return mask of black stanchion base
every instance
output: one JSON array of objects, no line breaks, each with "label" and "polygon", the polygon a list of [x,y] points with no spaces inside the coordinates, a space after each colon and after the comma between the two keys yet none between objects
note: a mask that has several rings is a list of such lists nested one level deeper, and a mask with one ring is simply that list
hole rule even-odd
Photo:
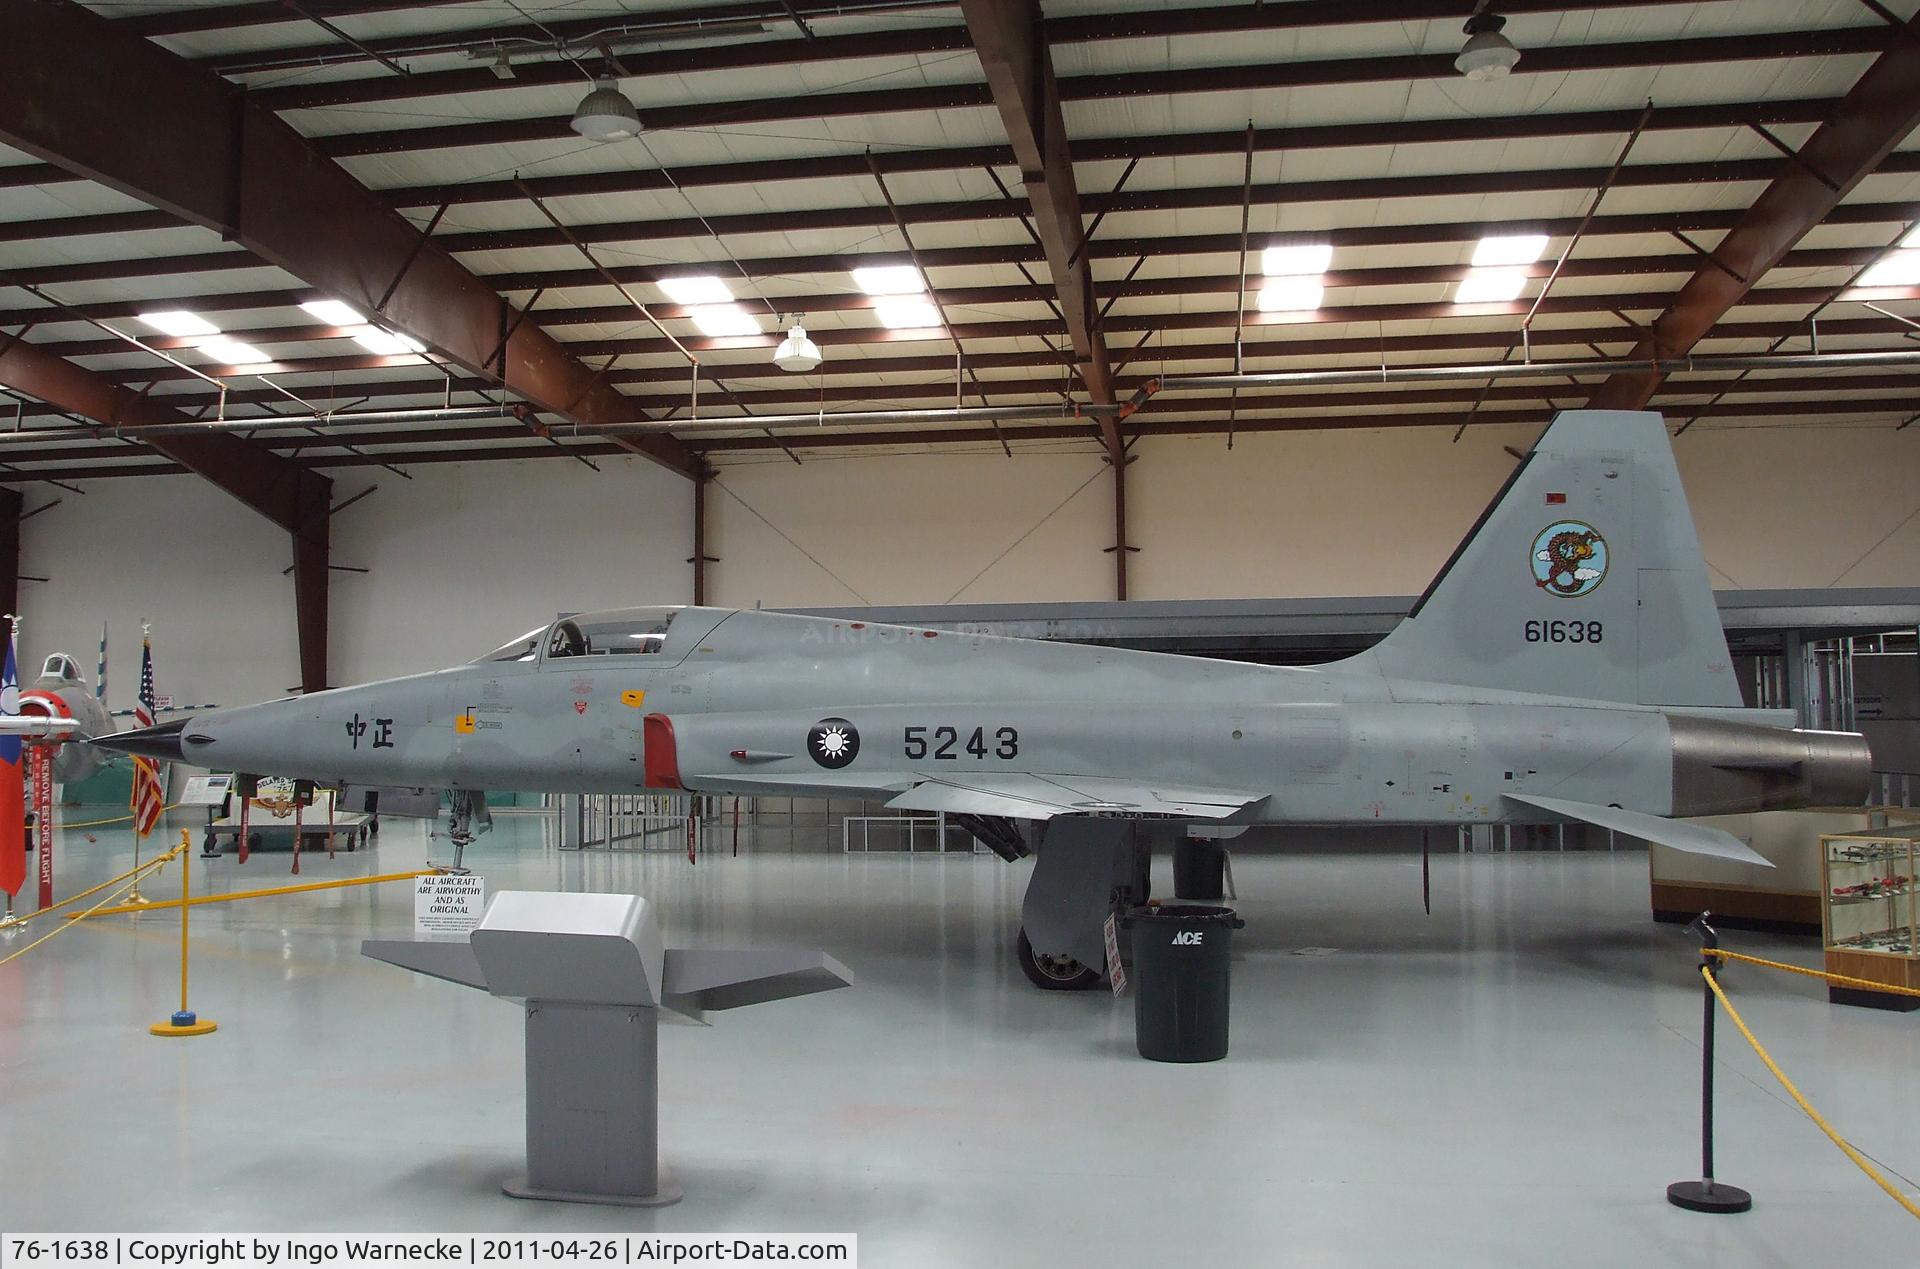
[{"label": "black stanchion base", "polygon": [[1723,1183],[1694,1180],[1673,1183],[1667,1187],[1667,1197],[1671,1204],[1692,1211],[1711,1213],[1732,1214],[1750,1211],[1753,1197],[1746,1191]]}]

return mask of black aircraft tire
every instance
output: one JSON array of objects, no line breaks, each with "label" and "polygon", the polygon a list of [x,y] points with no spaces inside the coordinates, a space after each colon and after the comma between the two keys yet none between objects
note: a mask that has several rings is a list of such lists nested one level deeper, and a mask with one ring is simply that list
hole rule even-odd
[{"label": "black aircraft tire", "polygon": [[1067,957],[1049,957],[1044,960],[1036,955],[1023,927],[1019,933],[1017,943],[1017,958],[1024,973],[1031,983],[1042,990],[1059,991],[1080,991],[1096,989],[1104,979],[1101,973]]}]

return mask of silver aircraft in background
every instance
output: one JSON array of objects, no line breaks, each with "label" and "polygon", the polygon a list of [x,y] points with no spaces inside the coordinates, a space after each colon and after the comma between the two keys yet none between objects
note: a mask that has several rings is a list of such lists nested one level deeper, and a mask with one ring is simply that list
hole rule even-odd
[{"label": "silver aircraft in background", "polygon": [[1027,852],[1017,821],[1049,821],[1023,909],[1022,962],[1037,983],[1078,988],[1098,981],[1104,919],[1114,904],[1145,898],[1141,820],[1210,828],[1219,837],[1252,825],[1438,825],[1583,821],[1688,851],[1765,865],[1731,834],[1674,818],[1864,801],[1871,763],[1861,735],[1793,729],[1791,712],[1745,709],[1664,425],[1653,412],[1568,411],[1558,415],[1400,627],[1366,653],[1319,668],[1289,668],[755,611],[666,606],[580,614],[528,633],[469,665],[191,717],[100,741],[112,750],[309,781],[450,788],[456,845],[485,824],[483,789],[608,793],[640,790],[878,799],[895,808],[957,815],[1008,857]]},{"label": "silver aircraft in background", "polygon": [[0,735],[16,736],[50,748],[53,780],[62,785],[85,780],[104,765],[105,754],[85,741],[111,734],[111,725],[104,700],[105,678],[90,690],[75,658],[61,652],[47,656],[39,677],[18,692],[16,701],[0,703]]}]

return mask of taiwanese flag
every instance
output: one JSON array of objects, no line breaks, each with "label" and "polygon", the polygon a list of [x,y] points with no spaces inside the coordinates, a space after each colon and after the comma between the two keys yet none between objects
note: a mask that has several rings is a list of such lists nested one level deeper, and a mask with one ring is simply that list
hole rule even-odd
[{"label": "taiwanese flag", "polygon": [[[0,735],[0,890],[10,896],[17,894],[24,882],[26,838],[24,822],[25,806],[23,778],[23,740],[17,735]],[[20,713],[15,649],[16,637],[10,639],[5,661],[4,676],[0,678],[0,717],[18,717]]]}]

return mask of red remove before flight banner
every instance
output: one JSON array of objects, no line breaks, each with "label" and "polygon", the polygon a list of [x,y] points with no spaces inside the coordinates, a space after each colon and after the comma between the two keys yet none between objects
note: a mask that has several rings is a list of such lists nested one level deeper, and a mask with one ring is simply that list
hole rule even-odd
[{"label": "red remove before flight banner", "polygon": [[38,743],[28,746],[39,858],[38,887],[39,908],[45,909],[53,906],[53,830],[51,765],[47,747]]}]

